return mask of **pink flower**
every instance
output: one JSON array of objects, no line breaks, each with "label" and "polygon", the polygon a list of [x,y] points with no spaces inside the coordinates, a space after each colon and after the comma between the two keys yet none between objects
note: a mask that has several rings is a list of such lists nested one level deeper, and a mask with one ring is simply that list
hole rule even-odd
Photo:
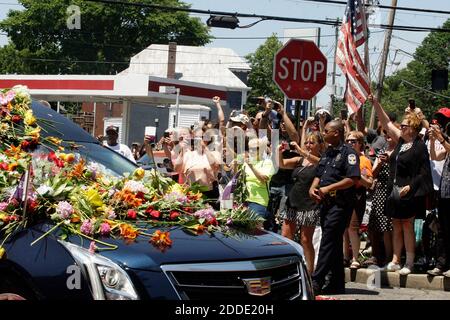
[{"label": "pink flower", "polygon": [[110,210],[108,213],[108,219],[112,220],[116,219],[117,215],[116,214],[113,210]]},{"label": "pink flower", "polygon": [[85,234],[86,235],[92,235],[93,231],[93,227],[92,223],[89,219],[85,219],[87,220],[84,220],[80,228],[81,233]]},{"label": "pink flower", "polygon": [[0,211],[5,211],[8,206],[8,203],[4,202],[0,202]]},{"label": "pink flower", "polygon": [[74,210],[71,204],[65,201],[60,201],[57,206],[56,211],[56,212],[60,217],[62,219],[66,219],[70,218],[70,217],[74,211]]},{"label": "pink flower", "polygon": [[91,241],[89,248],[89,252],[92,254],[94,254],[96,252],[97,248],[96,243],[95,245],[95,241]]},{"label": "pink flower", "polygon": [[110,233],[111,229],[109,224],[107,223],[102,223],[100,226],[100,234],[103,236],[108,236]]}]

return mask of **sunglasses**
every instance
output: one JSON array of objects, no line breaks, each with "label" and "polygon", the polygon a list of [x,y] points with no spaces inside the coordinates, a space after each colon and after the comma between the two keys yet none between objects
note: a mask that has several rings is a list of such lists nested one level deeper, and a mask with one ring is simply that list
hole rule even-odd
[{"label": "sunglasses", "polygon": [[350,144],[356,144],[358,142],[357,139],[347,139],[346,142]]}]

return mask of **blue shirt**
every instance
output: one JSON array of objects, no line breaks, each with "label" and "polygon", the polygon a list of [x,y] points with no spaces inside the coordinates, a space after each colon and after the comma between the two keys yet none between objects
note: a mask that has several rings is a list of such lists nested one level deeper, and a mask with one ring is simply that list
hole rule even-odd
[{"label": "blue shirt", "polygon": [[346,178],[360,177],[360,171],[359,156],[353,148],[346,144],[342,144],[336,148],[330,147],[320,159],[316,172],[316,177],[320,178],[319,186],[322,187],[327,186],[340,181]]}]

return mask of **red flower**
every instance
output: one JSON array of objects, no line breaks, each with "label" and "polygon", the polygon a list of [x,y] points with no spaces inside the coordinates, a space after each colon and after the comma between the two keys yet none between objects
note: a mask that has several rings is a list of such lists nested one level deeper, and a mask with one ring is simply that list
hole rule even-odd
[{"label": "red flower", "polygon": [[28,211],[30,212],[34,212],[38,206],[38,202],[34,200],[30,200],[27,204]]},{"label": "red flower", "polygon": [[136,194],[136,198],[143,199],[145,199],[144,194],[143,192],[139,192]]},{"label": "red flower", "polygon": [[31,143],[29,141],[25,140],[24,139],[21,143],[21,148],[25,150],[30,147]]},{"label": "red flower", "polygon": [[20,122],[22,118],[18,115],[13,115],[11,119],[13,121],[11,122],[18,123]]},{"label": "red flower", "polygon": [[145,210],[145,214],[146,212],[149,216],[153,210],[153,208],[154,207],[150,206]]},{"label": "red flower", "polygon": [[0,162],[0,169],[3,170],[7,171],[9,167],[7,163],[6,162],[2,162],[1,164]]},{"label": "red flower", "polygon": [[180,213],[174,210],[170,212],[169,219],[172,220],[176,220],[180,215]]},{"label": "red flower", "polygon": [[137,214],[134,210],[130,209],[129,209],[127,213],[127,217],[130,219],[131,219],[135,220],[137,216]]},{"label": "red flower", "polygon": [[52,161],[58,160],[58,158],[54,152],[53,151],[49,153],[48,156],[48,160],[54,162]]},{"label": "red flower", "polygon": [[183,210],[189,213],[193,213],[193,209],[190,207],[184,207]]},{"label": "red flower", "polygon": [[218,223],[215,217],[213,217],[213,218],[207,221],[206,225],[212,225],[217,226],[218,224]]},{"label": "red flower", "polygon": [[152,218],[159,219],[161,216],[161,212],[156,210],[152,210],[150,213],[150,215]]}]

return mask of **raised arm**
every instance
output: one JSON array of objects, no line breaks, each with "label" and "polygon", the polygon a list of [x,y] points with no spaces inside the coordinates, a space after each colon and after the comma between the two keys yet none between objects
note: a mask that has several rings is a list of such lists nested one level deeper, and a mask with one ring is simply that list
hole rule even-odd
[{"label": "raised arm", "polygon": [[371,94],[370,94],[368,98],[369,101],[371,101],[373,106],[380,121],[382,125],[395,142],[398,142],[400,138],[401,132],[390,120],[388,116],[376,98]]},{"label": "raised arm", "polygon": [[301,159],[301,157],[296,157],[288,159],[284,159],[283,155],[283,151],[284,151],[283,145],[280,145],[278,149],[278,153],[279,167],[283,169],[294,169],[297,165]]},{"label": "raised arm", "polygon": [[368,133],[368,131],[363,118],[363,114],[362,112],[363,108],[361,106],[355,114],[355,119],[357,131],[363,132],[362,133],[366,136]]},{"label": "raised arm", "polygon": [[225,128],[226,124],[225,123],[225,116],[222,107],[220,103],[220,97],[216,96],[214,98],[213,96],[213,101],[217,109],[218,113],[219,130],[223,136],[225,133]]},{"label": "raised arm", "polygon": [[291,140],[296,142],[299,143],[300,138],[298,133],[294,125],[287,114],[286,113],[283,107],[282,107],[279,112],[282,116],[285,127],[288,135]]}]

